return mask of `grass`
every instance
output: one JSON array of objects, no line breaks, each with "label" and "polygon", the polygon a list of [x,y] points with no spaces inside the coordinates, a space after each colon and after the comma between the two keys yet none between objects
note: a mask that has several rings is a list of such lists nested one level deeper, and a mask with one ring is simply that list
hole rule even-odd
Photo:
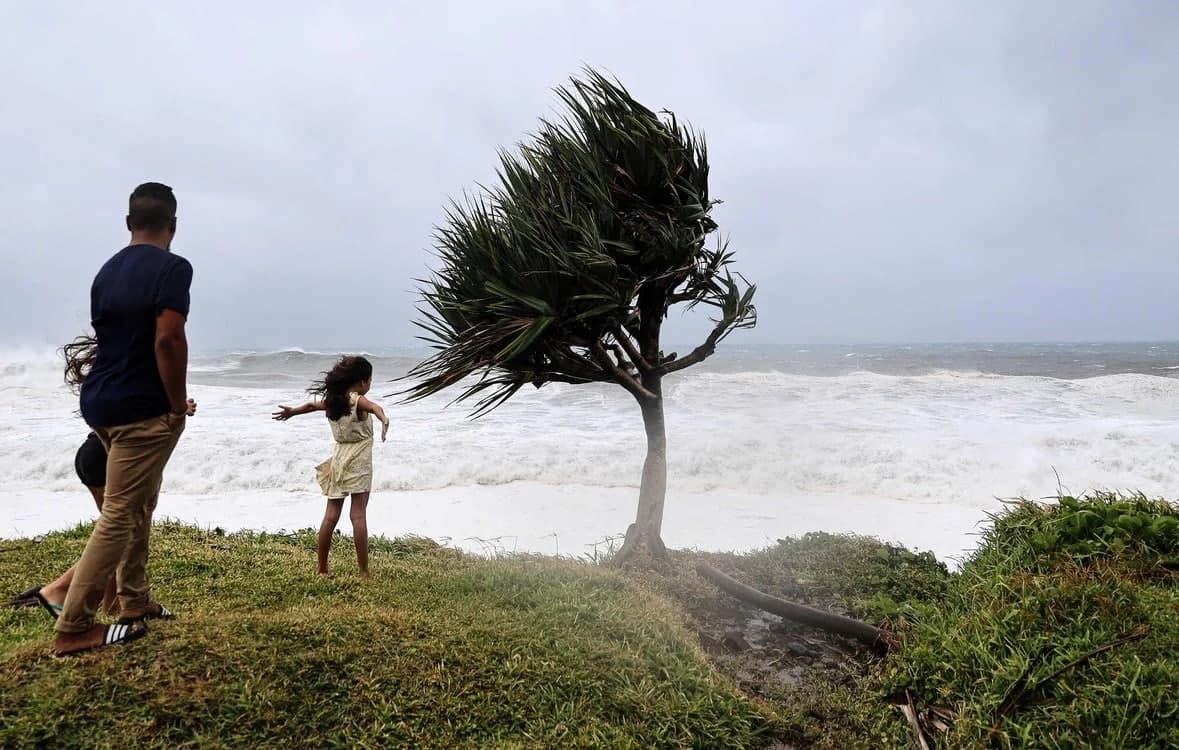
[{"label": "grass", "polygon": [[[682,612],[686,628],[719,638],[732,627],[758,634],[751,652],[716,649],[709,655],[720,670],[734,678],[745,691],[774,705],[794,746],[824,750],[910,748],[909,730],[898,713],[884,701],[880,677],[883,660],[854,643],[840,638],[828,638],[814,630],[769,618],[769,629],[750,627],[765,619],[696,575],[695,564],[704,561],[767,593],[810,606],[880,623],[900,616],[915,603],[936,601],[947,592],[952,576],[931,553],[915,553],[867,536],[813,532],[798,538],[786,538],[769,547],[748,553],[675,552],[670,566],[643,574],[645,585],[672,600]],[[818,654],[799,656],[790,651],[791,644],[821,647]]]},{"label": "grass", "polygon": [[[756,588],[781,597],[893,627],[902,641],[886,660],[858,651],[842,664],[810,663],[805,680],[782,681],[778,672],[763,665],[780,661],[781,642],[755,643],[755,653],[714,653],[714,661],[744,689],[772,703],[798,746],[820,748],[914,748],[913,730],[892,705],[912,701],[929,744],[942,748],[1179,748],[1179,705],[1174,692],[1179,683],[1179,506],[1137,495],[1096,493],[1083,497],[1061,497],[1048,505],[1019,500],[992,518],[979,548],[954,574],[930,555],[909,552],[867,537],[813,533],[750,554],[679,553],[670,572],[649,577],[649,585],[678,603],[693,629],[727,605],[734,623],[750,622],[752,614],[689,573],[697,560],[706,560]],[[800,631],[786,628],[786,643]]]},{"label": "grass", "polygon": [[[40,610],[0,611],[0,747],[224,747],[285,745],[291,747],[784,747],[841,750],[914,747],[913,730],[894,704],[912,704],[929,745],[940,748],[1179,748],[1179,506],[1146,498],[1102,493],[1043,505],[1020,500],[993,518],[978,550],[953,574],[928,553],[914,553],[867,537],[813,533],[746,554],[675,551],[669,563],[624,574],[587,561],[518,556],[496,559],[470,557],[419,538],[373,540],[373,581],[314,576],[314,535],[232,534],[164,524],[153,537],[152,572],[159,597],[182,617],[159,625],[141,642],[64,661],[49,657],[49,621]],[[900,646],[884,659],[853,644],[749,610],[695,575],[703,560],[768,593],[894,628]],[[81,551],[88,526],[34,540],[0,541],[0,590],[16,591],[55,574]],[[353,566],[350,540],[341,536],[332,556],[337,570]],[[748,649],[723,645],[732,629],[744,634]]]},{"label": "grass", "polygon": [[[153,534],[152,573],[158,598],[181,615],[176,621],[153,624],[147,639],[62,661],[49,656],[50,622],[41,610],[1,611],[0,621],[0,747],[409,747],[666,747],[735,748],[764,746],[781,726],[766,705],[746,697],[711,668],[698,647],[687,638],[669,602],[615,573],[586,564],[548,559],[472,559],[422,539],[372,540],[372,581],[314,576],[314,540],[308,532],[289,536],[247,533],[228,535],[165,524]],[[80,552],[88,527],[37,539],[0,542],[0,589],[16,591],[54,575]],[[333,552],[336,568],[346,568],[352,549],[344,537]]]},{"label": "grass", "polygon": [[692,572],[697,562],[704,561],[733,573],[743,582],[768,593],[804,604],[845,611],[849,615],[868,620],[881,620],[899,616],[912,602],[937,601],[948,589],[950,576],[945,565],[929,552],[916,553],[869,536],[812,532],[798,538],[779,539],[775,545],[748,553],[678,552],[675,557],[675,575],[658,577],[655,586],[687,608],[702,606],[717,607],[730,600]]},{"label": "grass", "polygon": [[941,747],[1100,748],[1179,748],[1179,705],[1174,692],[1179,680],[1179,506],[1142,497],[1099,493],[1083,498],[1063,497],[1053,506],[1020,501],[994,519],[980,549],[953,578],[948,593],[941,601],[916,604],[901,628],[903,647],[887,666],[883,685],[894,697],[907,692],[924,714],[933,741]]}]

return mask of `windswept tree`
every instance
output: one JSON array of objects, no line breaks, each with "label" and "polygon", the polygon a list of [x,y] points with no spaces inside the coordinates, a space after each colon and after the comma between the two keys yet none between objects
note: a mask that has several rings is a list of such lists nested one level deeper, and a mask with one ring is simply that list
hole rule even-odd
[{"label": "windswept tree", "polygon": [[[637,553],[660,557],[666,552],[661,537],[667,471],[662,379],[708,358],[731,331],[755,325],[754,287],[728,269],[733,258],[724,242],[708,247],[708,236],[716,230],[708,187],[709,168],[704,140],[669,113],[661,117],[635,100],[619,83],[589,69],[584,78],[556,90],[567,111],[559,121],[544,120],[530,141],[500,155],[499,184],[452,206],[435,236],[435,252],[442,266],[421,287],[420,325],[436,352],[405,376],[415,382],[402,393],[408,401],[423,398],[457,384],[462,388],[455,402],[477,397],[473,416],[480,417],[506,401],[526,384],[616,382],[638,401],[648,441],[637,513],[616,559],[622,563]],[[662,352],[661,328],[672,307],[713,307],[713,327],[702,343],[683,356]]]}]

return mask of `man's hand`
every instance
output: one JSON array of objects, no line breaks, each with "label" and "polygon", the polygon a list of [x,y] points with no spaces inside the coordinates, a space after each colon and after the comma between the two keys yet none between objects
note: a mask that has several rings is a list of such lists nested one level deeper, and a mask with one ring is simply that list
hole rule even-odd
[{"label": "man's hand", "polygon": [[186,410],[185,414],[190,417],[195,416],[197,408],[196,402],[192,398],[188,398],[186,404]]}]

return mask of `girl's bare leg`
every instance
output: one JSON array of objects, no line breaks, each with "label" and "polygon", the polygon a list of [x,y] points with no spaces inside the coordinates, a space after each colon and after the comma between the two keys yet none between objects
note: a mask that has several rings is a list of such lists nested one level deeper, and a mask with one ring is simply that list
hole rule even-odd
[{"label": "girl's bare leg", "polygon": [[322,575],[328,575],[328,558],[333,534],[341,514],[344,498],[335,499],[329,498],[323,519],[317,537],[317,551],[318,573]]},{"label": "girl's bare leg", "polygon": [[[47,601],[53,604],[61,604],[64,600],[74,574],[74,567],[73,565],[56,579],[42,588],[40,593]],[[104,609],[108,615],[113,615],[117,610],[117,586],[113,574],[104,593]],[[88,487],[99,511],[101,512],[104,498],[104,487]]]},{"label": "girl's bare leg", "polygon": [[366,510],[370,492],[352,493],[349,514],[352,526],[360,577],[369,578],[368,539]]}]

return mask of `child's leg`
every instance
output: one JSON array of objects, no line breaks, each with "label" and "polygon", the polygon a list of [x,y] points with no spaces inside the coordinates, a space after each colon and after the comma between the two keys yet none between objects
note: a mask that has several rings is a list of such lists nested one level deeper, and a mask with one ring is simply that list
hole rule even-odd
[{"label": "child's leg", "polygon": [[50,603],[56,605],[61,605],[64,601],[66,593],[73,579],[75,570],[75,566],[71,566],[53,581],[47,584],[40,589],[40,593],[43,598]]},{"label": "child's leg", "polygon": [[[61,604],[72,581],[76,566],[72,566],[56,579],[43,587],[40,592],[45,599],[52,604]],[[117,610],[117,588],[113,574],[108,583],[104,596],[104,608],[107,614],[113,615]],[[97,508],[101,513],[104,497],[104,487],[88,487],[95,501]]]},{"label": "child's leg", "polygon": [[351,494],[350,513],[350,519],[352,526],[360,576],[365,578],[369,577],[368,554],[368,538],[366,513],[369,496],[369,492]]},{"label": "child's leg", "polygon": [[[72,582],[76,566],[72,566],[56,579],[40,589],[41,596],[52,604],[61,604]],[[116,580],[113,574],[109,581],[104,594],[104,609],[108,615],[114,615],[118,609]]]},{"label": "child's leg", "polygon": [[318,573],[325,576],[328,572],[328,557],[333,534],[341,514],[343,503],[343,498],[335,499],[329,497],[324,516],[317,537],[317,551]]}]

